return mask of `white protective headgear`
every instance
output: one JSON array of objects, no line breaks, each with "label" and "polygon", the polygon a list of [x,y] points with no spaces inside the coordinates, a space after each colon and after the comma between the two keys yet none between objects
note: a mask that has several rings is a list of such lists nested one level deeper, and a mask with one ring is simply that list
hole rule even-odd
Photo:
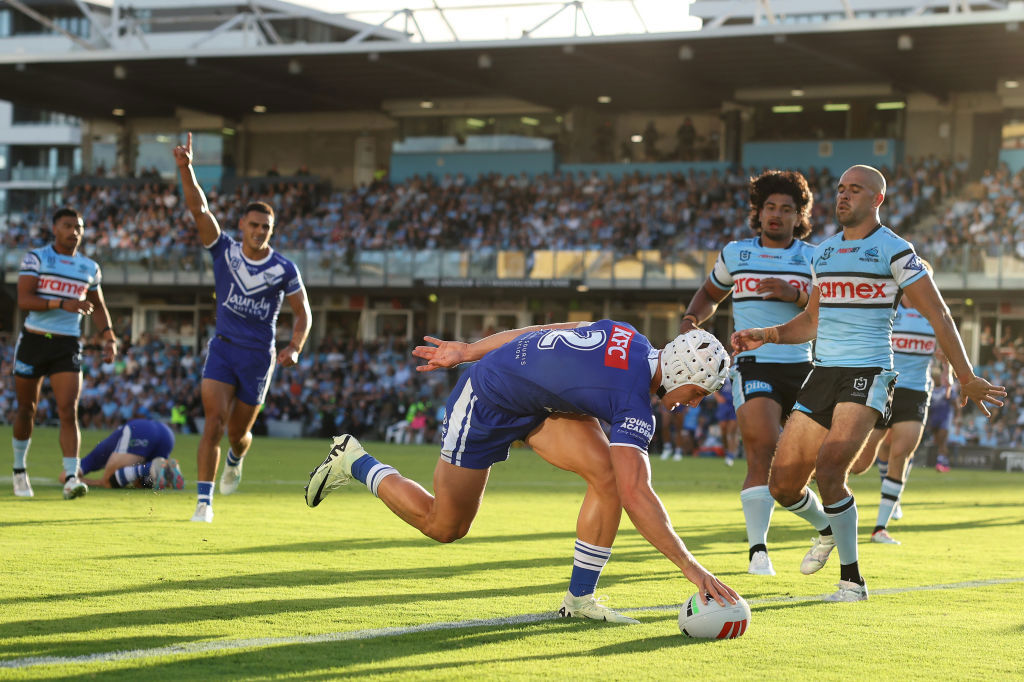
[{"label": "white protective headgear", "polygon": [[678,336],[661,351],[660,364],[662,375],[662,387],[666,393],[686,384],[698,385],[713,394],[722,387],[728,375],[730,360],[728,353],[716,337],[703,329],[695,328]]}]

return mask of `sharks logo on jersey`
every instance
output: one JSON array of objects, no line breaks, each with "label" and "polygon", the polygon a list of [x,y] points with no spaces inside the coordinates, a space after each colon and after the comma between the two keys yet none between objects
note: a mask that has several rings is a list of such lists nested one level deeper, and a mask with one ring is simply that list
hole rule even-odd
[{"label": "sharks logo on jersey", "polygon": [[[814,247],[796,239],[785,249],[773,249],[762,246],[760,238],[751,238],[746,240],[730,242],[721,251],[710,276],[711,282],[721,289],[732,292],[734,324],[736,329],[773,326],[787,322],[802,311],[795,303],[772,298],[766,298],[756,292],[758,287],[765,278],[778,278],[809,295],[811,290],[811,277],[810,258]],[[740,357],[755,357],[759,362],[782,363],[808,362],[811,358],[810,343],[789,345],[766,344],[757,349],[741,353]]]},{"label": "sharks logo on jersey", "polygon": [[234,343],[253,348],[264,348],[273,346],[277,318],[285,296],[299,292],[303,286],[298,270],[292,262],[271,249],[270,255],[259,261],[248,260],[244,255],[240,244],[222,233],[209,248],[214,264],[218,311],[216,324],[217,332]]},{"label": "sharks logo on jersey", "polygon": [[927,274],[911,245],[884,226],[880,226],[862,240],[846,241],[841,232],[819,244],[812,257],[813,281],[819,292],[818,328],[815,349],[815,363],[823,366],[892,368],[892,347],[890,343],[894,316],[903,288]]}]

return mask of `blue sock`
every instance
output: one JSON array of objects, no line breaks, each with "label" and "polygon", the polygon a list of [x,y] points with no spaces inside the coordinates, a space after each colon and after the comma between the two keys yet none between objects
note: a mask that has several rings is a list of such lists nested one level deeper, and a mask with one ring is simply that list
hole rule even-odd
[{"label": "blue sock", "polygon": [[212,507],[212,504],[214,492],[214,485],[212,481],[201,481],[197,483],[197,502],[201,503],[204,502]]},{"label": "blue sock", "polygon": [[241,460],[241,457],[236,456],[233,451],[229,449],[226,459],[227,466],[237,466]]},{"label": "blue sock", "polygon": [[904,483],[887,477],[883,479],[881,487],[881,497],[876,524],[875,531],[886,527],[891,519],[894,508],[904,488]]},{"label": "blue sock", "polygon": [[367,486],[370,491],[376,496],[378,487],[381,481],[388,476],[399,474],[395,468],[380,462],[370,455],[366,453],[352,464],[352,473],[354,478]]},{"label": "blue sock", "polygon": [[[813,491],[807,488],[805,495],[799,502],[786,508],[807,521],[820,533],[825,534],[830,534],[829,519],[826,515],[821,503]],[[829,533],[823,533],[826,529]]]},{"label": "blue sock", "polygon": [[880,477],[880,479],[884,480],[888,474],[888,462],[886,461],[877,460],[877,467]]},{"label": "blue sock", "polygon": [[858,560],[858,549],[857,532],[858,514],[854,498],[851,494],[835,504],[824,507],[824,511],[832,528],[840,559],[842,565],[856,564]]},{"label": "blue sock", "polygon": [[568,592],[574,596],[581,596],[593,594],[602,571],[610,557],[611,548],[599,547],[577,539],[575,543],[574,562]]},{"label": "blue sock", "polygon": [[13,464],[13,470],[24,470],[26,467],[26,459],[28,450],[31,442],[31,438],[24,440],[20,440],[12,438],[12,447],[14,455]]},{"label": "blue sock", "polygon": [[749,546],[752,549],[756,547],[761,551],[767,551],[766,544],[766,537],[773,513],[775,502],[770,493],[768,485],[762,485],[741,490],[741,503],[745,519]]},{"label": "blue sock", "polygon": [[77,477],[78,473],[79,463],[79,457],[63,457],[63,468],[67,478],[73,477]]},{"label": "blue sock", "polygon": [[142,479],[150,473],[151,462],[145,462],[140,464],[127,466],[117,470],[114,474],[119,487],[127,487],[137,480]]}]

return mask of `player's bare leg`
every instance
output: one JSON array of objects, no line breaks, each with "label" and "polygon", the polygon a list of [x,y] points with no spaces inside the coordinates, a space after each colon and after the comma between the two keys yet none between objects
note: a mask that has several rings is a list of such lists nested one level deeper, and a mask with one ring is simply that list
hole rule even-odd
[{"label": "player's bare leg", "polygon": [[906,471],[909,460],[918,446],[923,434],[923,424],[915,421],[905,421],[893,424],[890,433],[887,474],[882,481],[881,497],[876,524],[870,537],[873,542],[885,544],[901,544],[888,533],[887,526],[894,517],[894,513],[906,484]]},{"label": "player's bare leg", "polygon": [[15,376],[15,388],[17,404],[12,426],[12,449],[14,453],[13,472],[12,477],[15,497],[33,497],[34,494],[27,471],[27,456],[31,441],[42,381],[42,377],[30,378]]},{"label": "player's bare leg", "polygon": [[818,532],[810,549],[801,563],[801,572],[805,574],[814,573],[823,567],[835,545],[831,527],[821,502],[808,485],[810,478],[814,473],[818,452],[829,430],[802,412],[794,411],[790,416],[782,433],[773,460],[769,476],[769,488],[774,499],[791,511],[808,521]]},{"label": "player's bare leg", "polygon": [[867,442],[854,462],[851,468],[850,473],[857,475],[863,474],[868,471],[877,459],[888,462],[888,457],[887,453],[889,445],[887,438],[889,434],[890,429],[884,429],[874,428],[869,436]]},{"label": "player's bare leg", "polygon": [[220,443],[225,431],[230,408],[235,396],[235,389],[233,385],[207,378],[201,381],[201,395],[204,412],[205,422],[197,451],[197,508],[191,520],[212,522],[213,514],[213,486],[220,459]]},{"label": "player's bare leg", "polygon": [[741,502],[744,514],[748,540],[748,573],[760,575],[775,575],[767,548],[767,534],[775,504],[768,485],[769,474],[779,434],[779,425],[782,415],[782,406],[772,399],[755,397],[744,402],[737,411],[737,419],[742,435],[746,455],[747,473],[741,489]]},{"label": "player's bare leg", "polygon": [[464,537],[469,531],[481,504],[490,469],[470,469],[459,467],[439,459],[434,474],[434,496],[427,492],[420,484],[399,474],[387,476],[380,481],[376,494],[396,515],[428,537],[442,543],[449,543]]},{"label": "player's bare leg", "polygon": [[529,435],[525,442],[541,457],[558,468],[575,473],[586,481],[587,488],[577,521],[577,536],[574,548],[573,567],[568,590],[558,613],[564,617],[579,617],[618,623],[634,623],[639,622],[607,607],[595,598],[595,590],[601,573],[611,554],[611,548],[621,520],[622,509],[611,459],[609,443],[597,420],[591,417],[568,415],[555,415],[548,418]]},{"label": "player's bare leg", "polygon": [[858,514],[854,497],[847,484],[850,467],[864,446],[879,416],[878,411],[861,404],[841,401],[833,410],[832,426],[819,451],[816,466],[817,483],[828,520],[833,531],[841,562],[839,590],[828,599],[835,601],[857,601],[867,598],[867,590],[859,569],[857,528]]},{"label": "player's bare leg", "polygon": [[226,465],[220,479],[220,494],[228,495],[234,493],[237,489],[242,478],[243,460],[252,442],[253,438],[251,430],[255,422],[260,406],[247,404],[236,397],[232,403],[226,427],[230,450],[226,459]]},{"label": "player's bare leg", "polygon": [[80,439],[80,431],[78,421],[78,402],[81,389],[82,377],[81,372],[59,372],[50,376],[50,384],[53,391],[59,418],[59,439],[63,457],[63,467],[65,475],[64,498],[68,499],[79,497],[87,493],[89,487],[78,479]]}]

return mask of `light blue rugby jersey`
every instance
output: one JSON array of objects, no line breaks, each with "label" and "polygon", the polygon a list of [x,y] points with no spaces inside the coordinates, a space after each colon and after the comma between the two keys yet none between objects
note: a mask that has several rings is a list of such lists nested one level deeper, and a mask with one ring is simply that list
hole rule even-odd
[{"label": "light blue rugby jersey", "polygon": [[[796,239],[785,249],[768,248],[762,245],[759,237],[728,243],[721,251],[711,274],[711,282],[723,290],[732,291],[734,325],[736,330],[780,325],[789,321],[803,310],[793,302],[785,302],[775,298],[765,298],[755,292],[761,280],[772,277],[782,279],[809,295],[812,283],[810,261],[814,246]],[[803,344],[766,344],[756,349],[740,353],[738,357],[753,356],[758,362],[779,363],[797,363],[811,361],[811,342]]]},{"label": "light blue rugby jersey", "polygon": [[884,226],[879,226],[865,238],[858,240],[845,240],[843,231],[819,244],[814,251],[812,262],[814,285],[819,289],[819,316],[814,360],[816,365],[843,367],[878,367],[888,370],[893,369],[893,355],[891,343],[893,317],[904,287],[928,275],[911,244]]},{"label": "light blue rugby jersey", "polygon": [[[51,245],[34,249],[25,254],[21,263],[19,275],[37,277],[36,294],[45,299],[52,300],[56,299],[78,301],[85,300],[88,292],[97,290],[101,284],[101,272],[97,263],[91,259],[78,253],[73,256],[58,254]],[[81,334],[82,315],[61,309],[30,311],[23,326],[30,331],[56,334],[78,338]]]},{"label": "light blue rugby jersey", "polygon": [[934,383],[931,376],[931,362],[937,348],[936,335],[929,321],[915,309],[905,307],[901,304],[897,310],[893,325],[892,345],[894,353],[894,368],[899,374],[896,387],[918,391],[931,392]]},{"label": "light blue rugby jersey", "polygon": [[296,293],[304,288],[299,271],[292,262],[272,249],[264,259],[255,262],[243,256],[241,244],[222,233],[208,249],[213,260],[217,303],[216,332],[234,344],[255,349],[273,348],[276,329],[276,323],[284,296]]}]

